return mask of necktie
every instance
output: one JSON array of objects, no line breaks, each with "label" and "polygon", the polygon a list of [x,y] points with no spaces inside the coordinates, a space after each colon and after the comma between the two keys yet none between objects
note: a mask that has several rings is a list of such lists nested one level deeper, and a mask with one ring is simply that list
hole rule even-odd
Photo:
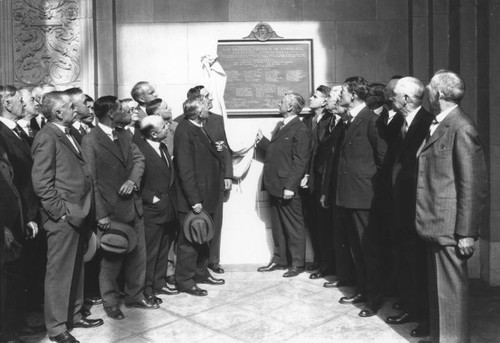
[{"label": "necktie", "polygon": [[200,126],[201,130],[205,136],[206,136],[210,143],[212,143],[212,141],[209,135],[206,130],[205,130],[203,126]]},{"label": "necktie", "polygon": [[42,115],[40,128],[43,128],[45,126],[46,122],[45,116],[44,118]]},{"label": "necktie", "polygon": [[346,129],[348,129],[353,120],[353,116],[349,113],[348,112],[347,119],[348,117],[346,124]]},{"label": "necktie", "polygon": [[406,136],[408,129],[408,124],[406,120],[407,119],[405,119],[401,128],[401,136],[403,140]]},{"label": "necktie", "polygon": [[282,121],[278,121],[274,130],[272,134],[273,139],[284,126],[284,122]]},{"label": "necktie", "polygon": [[64,130],[68,138],[73,145],[77,152],[80,153],[78,146],[75,140],[71,134],[71,129],[69,128],[65,128],[65,130]]},{"label": "necktie", "polygon": [[19,136],[19,138],[27,144],[29,145],[30,139],[29,137],[19,124],[16,124],[16,126],[14,129],[15,133]]},{"label": "necktie", "polygon": [[168,152],[167,146],[163,143],[161,141],[160,146],[160,151],[162,160],[168,165],[166,166],[170,166],[168,160],[167,156]]},{"label": "necktie", "polygon": [[314,131],[317,126],[318,120],[318,116],[319,118],[318,114],[315,114],[312,120],[312,130]]},{"label": "necktie", "polygon": [[84,127],[83,124],[80,124],[80,128],[79,129],[80,133],[82,136],[86,135],[87,132]]}]

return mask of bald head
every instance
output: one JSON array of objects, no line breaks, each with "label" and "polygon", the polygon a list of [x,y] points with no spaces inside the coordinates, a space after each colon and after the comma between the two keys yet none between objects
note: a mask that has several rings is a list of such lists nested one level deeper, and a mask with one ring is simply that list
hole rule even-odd
[{"label": "bald head", "polygon": [[140,124],[140,130],[142,135],[148,139],[159,142],[166,137],[166,131],[168,128],[168,124],[163,120],[161,116],[155,115],[145,117]]}]

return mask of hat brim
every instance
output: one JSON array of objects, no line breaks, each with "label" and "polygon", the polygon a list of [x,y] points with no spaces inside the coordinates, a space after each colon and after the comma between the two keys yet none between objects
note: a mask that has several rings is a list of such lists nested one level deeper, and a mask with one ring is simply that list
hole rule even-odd
[{"label": "hat brim", "polygon": [[[189,242],[195,244],[203,244],[209,242],[213,238],[215,231],[215,225],[213,220],[211,216],[204,209],[200,213],[196,213],[191,210],[186,216],[183,223],[183,229],[184,235]],[[200,220],[200,219],[206,222],[207,231],[206,238],[202,241],[197,242],[192,233],[191,228],[191,223],[195,220]]]}]

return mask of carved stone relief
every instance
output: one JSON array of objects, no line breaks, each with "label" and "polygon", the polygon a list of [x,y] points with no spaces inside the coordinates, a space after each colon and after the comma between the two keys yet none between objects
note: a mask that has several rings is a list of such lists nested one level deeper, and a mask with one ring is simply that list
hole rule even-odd
[{"label": "carved stone relief", "polygon": [[17,84],[36,85],[42,83],[47,83],[68,87],[80,84],[80,49],[79,4],[79,0],[16,0],[13,4],[13,17],[15,82]]}]

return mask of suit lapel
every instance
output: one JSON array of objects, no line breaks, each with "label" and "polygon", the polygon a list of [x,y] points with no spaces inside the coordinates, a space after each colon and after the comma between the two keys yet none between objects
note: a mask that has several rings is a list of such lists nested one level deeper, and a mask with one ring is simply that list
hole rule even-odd
[{"label": "suit lapel", "polygon": [[146,158],[151,160],[165,175],[170,177],[172,164],[168,155],[167,154],[168,163],[169,161],[169,166],[167,166],[165,162],[163,160],[153,148],[149,143],[141,138],[141,142],[140,144],[144,147],[143,152]]},{"label": "suit lapel", "polygon": [[425,150],[432,145],[443,135],[447,132],[449,128],[451,123],[454,119],[455,118],[457,113],[461,110],[457,107],[446,116],[444,120],[441,121],[437,127],[434,132],[417,153],[417,157],[419,155]]},{"label": "suit lapel", "polygon": [[345,134],[344,140],[342,144],[343,145],[351,138],[356,131],[359,125],[366,119],[364,116],[365,111],[367,108],[366,106],[354,119],[352,123],[349,126]]},{"label": "suit lapel", "polygon": [[300,121],[300,118],[297,116],[285,125],[274,135],[273,136],[271,141],[274,141],[288,131]]},{"label": "suit lapel", "polygon": [[198,138],[198,140],[208,147],[213,154],[218,158],[219,158],[219,156],[209,137],[203,133],[202,128],[197,126],[191,122],[189,121],[188,121],[191,128],[192,133]]},{"label": "suit lapel", "polygon": [[[73,144],[64,132],[58,127],[54,124],[53,123],[49,123],[45,125],[48,126],[55,134],[59,139],[61,143],[68,147],[68,149],[72,151],[79,159],[82,159],[81,153],[77,150]],[[77,146],[79,150],[80,148],[75,139],[74,141]]]},{"label": "suit lapel", "polygon": [[[93,129],[96,130],[96,138],[103,147],[105,148],[115,156],[125,165],[126,165],[123,153],[118,147],[104,132],[98,125],[97,127]],[[120,145],[122,146],[121,142],[120,140]]]},{"label": "suit lapel", "polygon": [[12,145],[20,148],[30,159],[32,158],[30,150],[27,142],[26,142],[21,138],[16,135],[12,130],[7,127],[4,123],[0,122],[0,135],[1,135],[6,139],[10,141],[11,141]]}]

